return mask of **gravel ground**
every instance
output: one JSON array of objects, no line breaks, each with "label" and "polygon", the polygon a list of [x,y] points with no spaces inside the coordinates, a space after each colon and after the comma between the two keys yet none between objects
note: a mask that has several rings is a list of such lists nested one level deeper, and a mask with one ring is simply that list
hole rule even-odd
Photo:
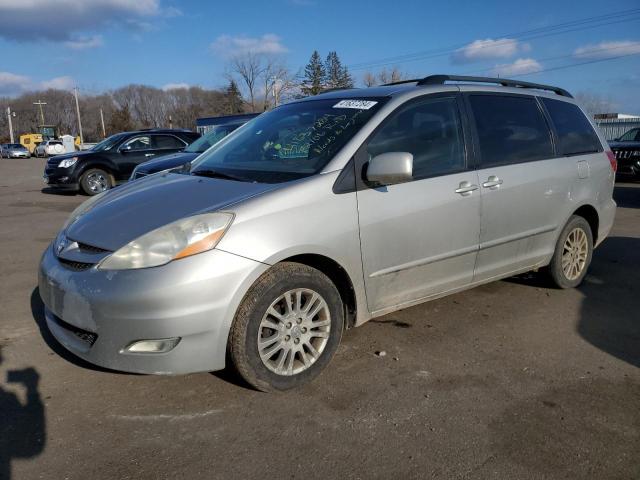
[{"label": "gravel ground", "polygon": [[603,478],[640,479],[640,184],[619,183],[615,193],[619,206],[614,232],[595,253],[590,273],[580,289],[563,291],[548,288],[541,276],[532,274],[501,281],[382,317],[346,333],[335,359],[324,374],[302,390],[276,395],[251,391],[229,372],[169,377],[131,375],[98,370],[62,351],[43,324],[43,308],[37,292],[37,266],[40,255],[68,215],[85,197],[41,191],[44,160],[0,160],[0,266],[0,479],[257,478]]}]

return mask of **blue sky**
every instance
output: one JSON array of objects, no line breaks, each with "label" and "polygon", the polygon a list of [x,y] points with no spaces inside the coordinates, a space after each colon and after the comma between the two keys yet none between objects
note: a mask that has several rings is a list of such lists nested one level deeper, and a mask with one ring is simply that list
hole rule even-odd
[{"label": "blue sky", "polygon": [[[432,73],[497,74],[558,85],[575,92],[588,92],[612,101],[617,111],[640,113],[640,5],[637,0],[564,2],[541,0],[534,2],[492,1],[476,2],[379,1],[289,0],[183,1],[157,0],[0,0],[0,95],[15,95],[28,89],[79,86],[85,93],[94,93],[130,83],[142,83],[161,87],[172,84],[200,85],[208,88],[224,85],[225,64],[231,54],[251,50],[278,55],[294,73],[302,68],[315,48],[323,55],[336,49],[344,64],[354,66],[386,59],[368,70],[395,66],[418,77]],[[555,24],[595,18],[603,20],[573,24],[571,31],[549,36]],[[359,84],[365,68],[352,68],[353,76]],[[523,38],[516,33],[538,29],[538,34]],[[596,62],[571,68],[555,68],[586,62]],[[610,15],[633,9],[638,12],[615,16]],[[607,60],[618,55],[628,55],[621,59]],[[408,60],[397,57],[416,54]],[[439,49],[439,55],[427,54]]]}]

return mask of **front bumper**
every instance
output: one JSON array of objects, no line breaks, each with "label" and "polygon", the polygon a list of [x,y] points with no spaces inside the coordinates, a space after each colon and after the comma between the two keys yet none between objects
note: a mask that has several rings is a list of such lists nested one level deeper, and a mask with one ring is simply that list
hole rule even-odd
[{"label": "front bumper", "polygon": [[30,158],[30,154],[27,152],[13,152],[9,153],[9,158]]},{"label": "front bumper", "polygon": [[[138,373],[173,374],[218,370],[224,368],[228,333],[238,305],[249,287],[269,266],[216,249],[208,252],[172,262],[164,266],[138,270],[102,271],[95,267],[82,271],[76,271],[60,263],[50,245],[43,255],[39,270],[39,291],[46,308],[46,321],[53,335],[71,352],[91,363],[111,369]],[[138,340],[169,338],[181,337],[179,344],[167,353],[124,353],[123,348]]]}]

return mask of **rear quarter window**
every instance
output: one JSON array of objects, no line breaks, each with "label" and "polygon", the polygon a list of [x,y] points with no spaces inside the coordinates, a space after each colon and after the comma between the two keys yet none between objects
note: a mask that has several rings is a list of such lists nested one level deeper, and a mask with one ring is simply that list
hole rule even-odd
[{"label": "rear quarter window", "polygon": [[591,124],[584,114],[576,105],[569,103],[552,99],[542,98],[543,103],[548,112],[556,132],[558,153],[565,156],[590,153],[602,151],[602,147],[598,138]]}]

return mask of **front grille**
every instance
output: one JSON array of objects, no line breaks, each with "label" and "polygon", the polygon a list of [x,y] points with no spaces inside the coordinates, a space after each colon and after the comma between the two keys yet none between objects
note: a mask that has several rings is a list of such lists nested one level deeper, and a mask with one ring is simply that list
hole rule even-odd
[{"label": "front grille", "polygon": [[73,261],[61,258],[58,258],[61,264],[67,268],[76,271],[83,271],[88,269],[95,265],[94,263],[89,263]]},{"label": "front grille", "polygon": [[78,248],[85,253],[102,253],[109,252],[109,250],[101,248],[96,246],[85,244],[86,243],[77,242]]},{"label": "front grille", "polygon": [[638,150],[615,150],[614,153],[617,159],[627,159],[640,156],[640,151]]},{"label": "front grille", "polygon": [[75,336],[82,341],[90,346],[93,346],[98,337],[98,335],[94,333],[80,328],[70,324],[64,321],[59,317],[53,314],[51,315],[57,324]]}]

